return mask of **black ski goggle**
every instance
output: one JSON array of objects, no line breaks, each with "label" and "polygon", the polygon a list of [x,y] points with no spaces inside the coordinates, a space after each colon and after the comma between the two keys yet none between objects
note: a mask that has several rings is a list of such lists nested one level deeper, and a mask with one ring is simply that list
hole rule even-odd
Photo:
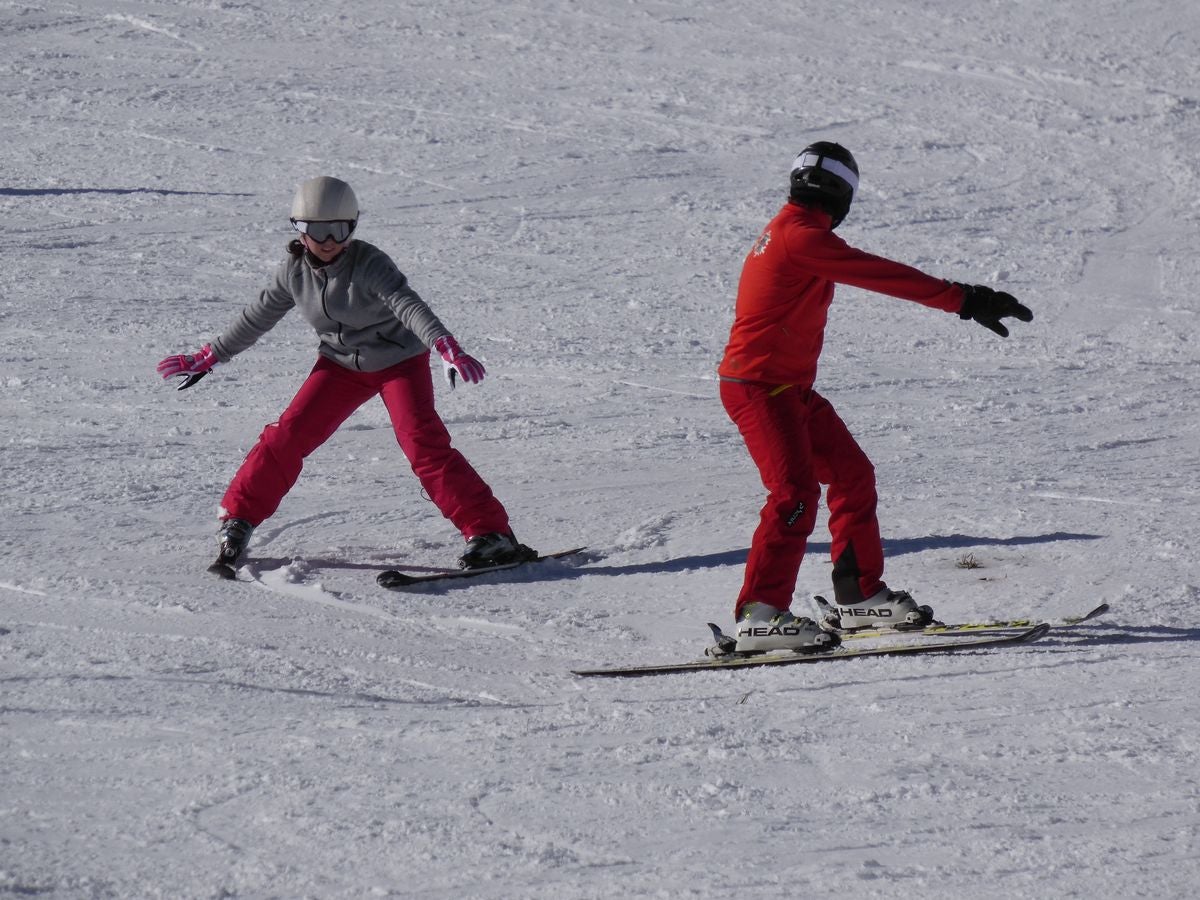
[{"label": "black ski goggle", "polygon": [[323,243],[331,238],[338,243],[346,241],[353,232],[356,226],[356,220],[314,221],[291,219],[291,224],[297,232],[308,236],[317,243]]}]

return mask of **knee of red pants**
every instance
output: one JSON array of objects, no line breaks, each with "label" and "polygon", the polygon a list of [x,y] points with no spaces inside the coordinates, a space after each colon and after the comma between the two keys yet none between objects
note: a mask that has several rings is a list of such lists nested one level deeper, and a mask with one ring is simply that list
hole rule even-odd
[{"label": "knee of red pants", "polygon": [[828,491],[831,504],[836,496],[847,495],[852,496],[859,495],[874,498],[876,490],[876,471],[872,462],[855,443],[840,450],[832,460],[820,460],[818,466],[819,480],[828,485]]},{"label": "knee of red pants", "polygon": [[773,489],[763,512],[764,522],[768,521],[781,536],[799,536],[806,537],[812,533],[815,525],[820,496],[819,488],[805,488]]},{"label": "knee of red pants", "polygon": [[440,456],[451,452],[452,440],[447,428],[432,403],[411,405],[391,412],[393,432],[398,444],[409,459],[421,456]]},{"label": "knee of red pants", "polygon": [[270,454],[278,460],[303,460],[325,442],[332,435],[328,428],[322,429],[321,433],[315,433],[285,416],[279,420],[266,426],[260,434],[257,447]]}]

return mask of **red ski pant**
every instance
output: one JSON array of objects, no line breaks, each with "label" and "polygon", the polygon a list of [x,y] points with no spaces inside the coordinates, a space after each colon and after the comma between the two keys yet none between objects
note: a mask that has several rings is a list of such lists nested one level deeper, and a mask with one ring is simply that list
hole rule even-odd
[{"label": "red ski pant", "polygon": [[304,459],[326,441],[351,414],[372,397],[380,395],[388,411],[397,440],[428,497],[465,537],[509,529],[508,514],[484,481],[460,452],[452,447],[450,436],[436,411],[428,353],[423,354],[378,372],[355,372],[322,357],[278,421],[267,426],[237,472],[223,497],[221,516],[242,518],[256,525],[272,515],[300,475]]},{"label": "red ski pant", "polygon": [[877,502],[874,468],[830,403],[812,389],[722,380],[720,387],[722,403],[743,437],[768,492],[748,557],[743,586],[735,605],[735,617],[746,603],[758,601],[785,610],[790,607],[799,569],[815,522],[822,483],[826,485],[832,558],[857,562],[857,587],[866,598],[883,588],[883,551],[876,514]]}]

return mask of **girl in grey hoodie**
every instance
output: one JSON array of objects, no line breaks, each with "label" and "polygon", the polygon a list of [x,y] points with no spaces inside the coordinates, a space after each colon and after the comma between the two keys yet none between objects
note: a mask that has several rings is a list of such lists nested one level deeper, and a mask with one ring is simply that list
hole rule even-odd
[{"label": "girl in grey hoodie", "polygon": [[181,390],[193,385],[217,366],[250,347],[292,309],[296,307],[319,335],[318,362],[280,418],[266,427],[230,483],[219,508],[219,557],[209,570],[230,579],[255,527],[272,514],[299,476],[305,458],[328,439],[349,416],[370,398],[379,396],[387,408],[398,441],[427,495],[468,541],[459,564],[471,568],[517,562],[537,554],[515,541],[504,506],[452,442],[435,408],[429,357],[431,348],[438,352],[452,388],[457,377],[475,385],[486,375],[482,363],[462,351],[454,337],[410,285],[389,256],[369,243],[351,238],[360,214],[357,199],[348,183],[325,175],[301,183],[293,200],[291,221],[300,236],[291,242],[271,284],[214,339],[195,353],[169,356],[157,366],[163,378],[179,377]]}]

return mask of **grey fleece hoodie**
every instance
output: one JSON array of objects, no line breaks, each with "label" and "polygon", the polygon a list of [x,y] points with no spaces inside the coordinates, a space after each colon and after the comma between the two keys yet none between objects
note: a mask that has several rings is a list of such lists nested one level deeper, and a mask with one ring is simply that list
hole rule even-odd
[{"label": "grey fleece hoodie", "polygon": [[318,333],[320,354],[351,370],[376,372],[425,352],[440,337],[451,334],[413,289],[388,255],[369,243],[354,239],[338,258],[326,266],[313,266],[305,255],[288,255],[276,271],[274,280],[211,344],[219,361],[226,362],[256,342],[295,306]]}]

